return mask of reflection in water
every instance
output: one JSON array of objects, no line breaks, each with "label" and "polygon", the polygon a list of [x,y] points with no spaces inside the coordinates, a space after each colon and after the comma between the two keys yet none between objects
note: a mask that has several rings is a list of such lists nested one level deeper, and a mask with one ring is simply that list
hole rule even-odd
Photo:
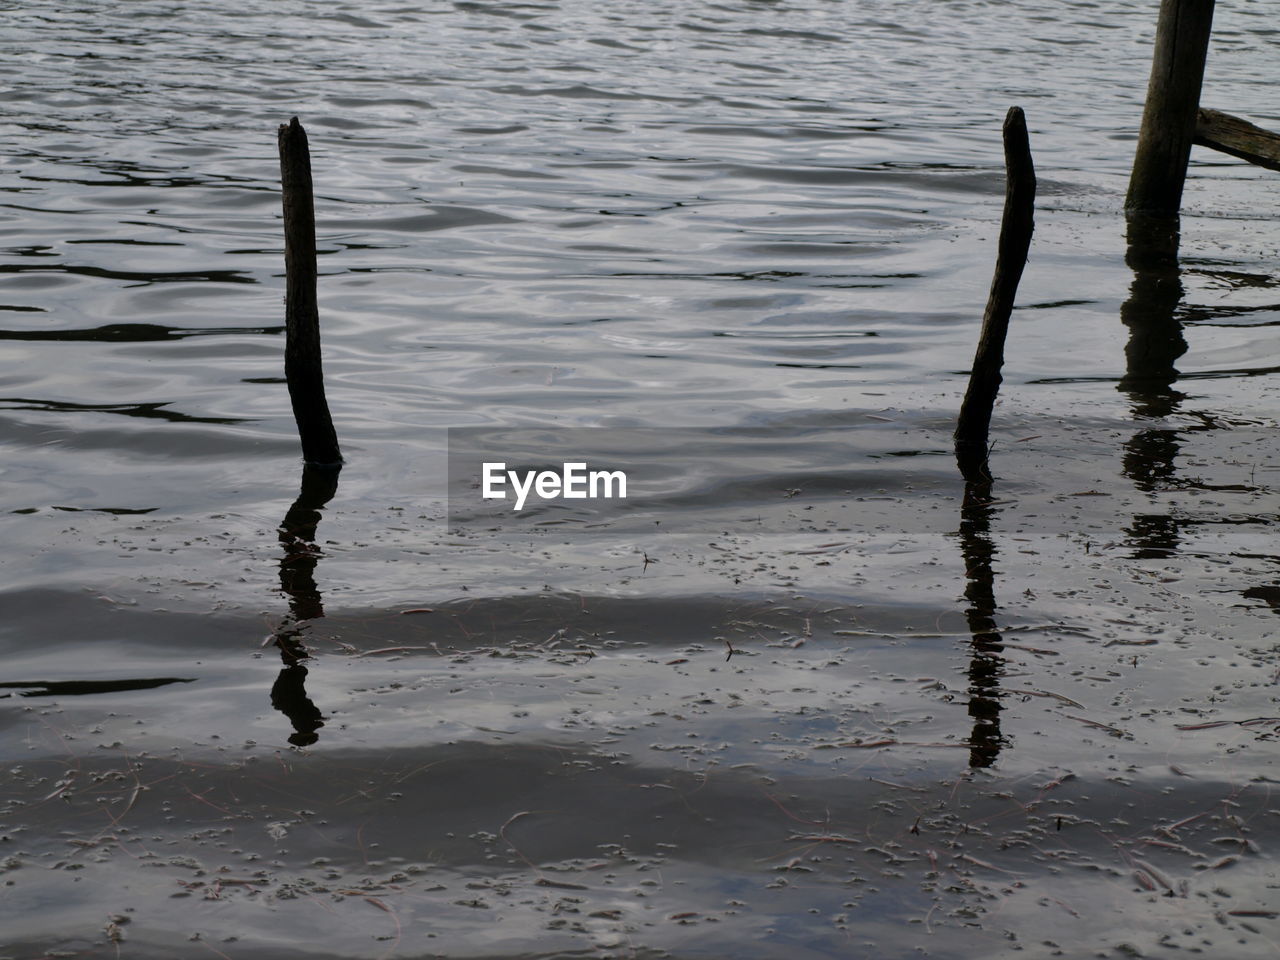
[{"label": "reflection in water", "polygon": [[195,337],[214,337],[252,335],[267,335],[276,336],[283,333],[285,327],[210,327],[184,328],[145,323],[119,323],[84,329],[42,330],[0,329],[0,340],[74,342],[128,343],[172,341]]},{"label": "reflection in water", "polygon": [[301,639],[301,624],[324,616],[323,601],[315,580],[315,570],[321,553],[315,542],[317,528],[323,509],[336,493],[340,467],[321,467],[305,464],[299,495],[289,509],[279,529],[279,539],[284,549],[279,571],[281,590],[288,599],[290,611],[288,616],[276,631],[274,637],[284,665],[271,690],[271,706],[287,715],[295,730],[288,740],[296,746],[308,746],[319,740],[316,731],[324,724],[324,717],[308,696],[305,689],[306,667],[300,662],[310,657]]},{"label": "reflection in water", "polygon": [[1254,599],[1263,601],[1275,612],[1280,614],[1280,584],[1275,585],[1251,587],[1241,592],[1246,599]]},{"label": "reflection in water", "polygon": [[159,273],[150,271],[124,271],[100,267],[53,262],[39,265],[13,264],[0,264],[0,274],[60,274],[121,281],[136,285],[146,285],[166,282],[227,283],[251,284],[259,282],[256,278],[242,271],[226,270],[196,270]]},{"label": "reflection in water", "polygon": [[1175,459],[1180,451],[1179,431],[1172,429],[1141,430],[1126,441],[1122,465],[1124,475],[1133,481],[1138,490],[1149,493],[1168,488],[1176,479]]},{"label": "reflection in water", "polygon": [[966,487],[961,516],[960,541],[966,576],[965,598],[968,602],[966,617],[971,635],[971,656],[969,670],[968,711],[974,722],[970,738],[970,766],[976,768],[993,766],[1005,741],[1000,728],[1000,682],[1004,674],[1003,644],[994,616],[997,605],[994,592],[994,572],[992,564],[997,552],[990,536],[990,522],[994,512],[989,483],[968,483]]},{"label": "reflection in water", "polygon": [[1166,559],[1176,555],[1181,543],[1180,531],[1183,523],[1180,519],[1167,514],[1140,514],[1134,516],[1131,524],[1124,529],[1130,543],[1134,548],[1133,559]]},{"label": "reflection in water", "polygon": [[[1175,365],[1187,350],[1182,317],[1191,313],[1181,302],[1184,292],[1178,256],[1178,220],[1134,217],[1129,220],[1126,262],[1135,274],[1128,299],[1121,308],[1121,318],[1131,334],[1126,349],[1126,372],[1118,387],[1129,398],[1134,418],[1158,420],[1178,413],[1198,419],[1201,423],[1176,429],[1161,427],[1140,430],[1124,443],[1123,472],[1141,492],[1150,494],[1174,488],[1215,491],[1261,492],[1251,484],[1212,484],[1190,476],[1179,476],[1177,462],[1184,434],[1225,428],[1215,415],[1180,409],[1187,395],[1174,388],[1180,375]],[[1125,531],[1135,559],[1169,559],[1182,549],[1185,529],[1210,524],[1224,525],[1271,524],[1271,516],[1239,515],[1209,519],[1152,513],[1135,515]],[[1280,610],[1280,588],[1254,587],[1243,591],[1244,598],[1261,600]],[[1222,274],[1234,285],[1268,285],[1269,278],[1226,271]]]},{"label": "reflection in water", "polygon": [[[177,683],[188,683],[195,682],[194,678],[145,678],[143,679],[127,679],[84,681],[52,681],[10,682],[0,683],[0,690],[12,690],[19,691],[17,695],[22,697],[83,695],[152,689]],[[0,693],[0,697],[13,696],[8,693]]]},{"label": "reflection in water", "polygon": [[94,412],[118,414],[131,417],[158,419],[172,422],[189,423],[234,424],[252,421],[246,418],[218,417],[202,417],[185,414],[167,409],[169,402],[110,403],[90,404],[26,397],[0,397],[0,410],[28,410],[75,413],[84,412]]},{"label": "reflection in water", "polygon": [[1151,419],[1166,417],[1177,411],[1186,395],[1173,388],[1179,375],[1175,365],[1187,350],[1181,322],[1176,313],[1184,292],[1178,258],[1178,220],[1148,218],[1134,215],[1128,220],[1126,264],[1135,272],[1129,296],[1121,308],[1121,320],[1130,332],[1125,350],[1127,371],[1117,387],[1130,398],[1134,416]]},{"label": "reflection in water", "polygon": [[[1177,311],[1184,292],[1178,259],[1179,223],[1177,218],[1153,218],[1134,214],[1128,220],[1126,263],[1135,273],[1128,298],[1121,308],[1121,319],[1130,334],[1125,350],[1126,371],[1117,388],[1129,398],[1134,418],[1158,420],[1178,412],[1186,395],[1174,388],[1179,375],[1175,365],[1188,348]],[[1177,430],[1164,427],[1139,430],[1125,444],[1122,472],[1143,492],[1152,493],[1167,486],[1176,478],[1176,460],[1181,448]],[[1177,551],[1180,542],[1178,524],[1173,516],[1137,516],[1126,532],[1139,560],[1166,557]]]},{"label": "reflection in water", "polygon": [[318,467],[308,464],[304,468],[299,495],[289,509],[279,529],[279,538],[285,552],[280,565],[281,588],[289,600],[291,620],[297,622],[324,617],[322,598],[313,577],[321,551],[315,546],[316,532],[323,508],[336,493],[340,468]]},{"label": "reflection in water", "polygon": [[318,741],[317,730],[324,725],[324,716],[309,697],[305,689],[305,679],[308,672],[306,667],[298,663],[289,663],[290,654],[281,642],[282,658],[287,664],[281,671],[273,685],[270,696],[273,708],[285,714],[291,722],[295,732],[288,737],[289,743],[301,747],[308,746]]}]

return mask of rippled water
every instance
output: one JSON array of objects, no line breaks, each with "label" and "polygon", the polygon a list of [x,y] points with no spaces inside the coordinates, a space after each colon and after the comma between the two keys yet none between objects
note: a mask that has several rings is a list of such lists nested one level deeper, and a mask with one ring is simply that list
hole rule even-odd
[{"label": "rippled water", "polygon": [[[0,809],[1,947],[13,956],[450,957],[991,956],[1194,948],[1269,958],[1276,940],[1275,707],[1278,253],[1275,174],[1196,148],[1185,201],[1179,266],[1127,265],[1122,202],[1146,80],[1156,4],[925,2],[179,3],[1,3],[0,510],[4,516],[4,790]],[[727,504],[690,497],[668,533],[492,538],[445,529],[446,429],[480,427],[741,428],[769,433],[803,455],[743,480]],[[995,435],[996,504],[962,514],[949,441],[990,277],[1003,185],[999,124],[1011,104],[1026,109],[1040,182],[1036,236],[1015,314]],[[304,476],[281,374],[283,287],[275,126],[296,114],[309,130],[314,165],[328,395],[348,463],[337,480]],[[1276,128],[1273,5],[1220,4],[1202,102]],[[715,534],[718,512],[833,503],[813,474],[873,477],[859,493],[874,533]],[[270,641],[295,629],[314,657],[298,656]]]}]

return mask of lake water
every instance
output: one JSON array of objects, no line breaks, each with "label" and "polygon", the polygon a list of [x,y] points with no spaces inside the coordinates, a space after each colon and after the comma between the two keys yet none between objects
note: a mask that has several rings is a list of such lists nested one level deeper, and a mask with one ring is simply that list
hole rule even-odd
[{"label": "lake water", "polygon": [[[780,2],[76,3],[1,3],[0,514],[4,517],[0,705],[0,953],[17,958],[729,957],[1160,955],[1172,949],[1273,958],[1280,935],[1278,710],[1280,238],[1276,174],[1195,148],[1176,264],[1127,266],[1123,201],[1150,61],[1155,2]],[[539,431],[605,428],[616,445],[670,433],[703,464],[745,435],[767,448],[736,474],[679,488],[657,524],[584,526],[548,512],[523,529],[447,525],[448,429],[498,428],[538,446]],[[964,508],[950,440],[990,279],[1004,186],[999,126],[1009,105],[1025,108],[1039,179],[1036,236],[1015,312],[993,432],[994,503]],[[303,475],[282,372],[284,290],[276,126],[297,114],[312,139],[327,390],[347,462],[339,476]],[[1274,5],[1220,4],[1202,103],[1278,128]]]}]

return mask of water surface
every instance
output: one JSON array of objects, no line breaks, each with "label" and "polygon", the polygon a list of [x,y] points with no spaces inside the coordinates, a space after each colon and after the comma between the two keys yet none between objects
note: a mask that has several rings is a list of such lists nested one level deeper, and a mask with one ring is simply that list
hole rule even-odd
[{"label": "water surface", "polygon": [[[1175,265],[1127,263],[1122,201],[1148,69],[1155,4],[922,2],[192,4],[5,4],[0,232],[0,507],[5,519],[0,845],[5,954],[20,957],[733,957],[1149,955],[1176,948],[1270,958],[1277,938],[1276,717],[1277,248],[1275,175],[1196,148]],[[446,429],[459,427],[747,430],[781,439],[798,455],[733,487],[729,499],[688,498],[664,533],[546,531],[516,539],[446,529]],[[990,277],[1003,185],[999,124],[1011,104],[1026,109],[1040,182],[1036,237],[1020,296],[994,430],[995,504],[964,510],[949,443]],[[328,394],[348,462],[338,479],[303,475],[281,374],[283,286],[275,128],[297,114],[312,137]],[[1202,102],[1276,128],[1272,9],[1249,2],[1219,9]],[[760,534],[715,523],[735,510],[830,508],[840,493],[814,476],[875,478],[857,493],[874,529]]]}]

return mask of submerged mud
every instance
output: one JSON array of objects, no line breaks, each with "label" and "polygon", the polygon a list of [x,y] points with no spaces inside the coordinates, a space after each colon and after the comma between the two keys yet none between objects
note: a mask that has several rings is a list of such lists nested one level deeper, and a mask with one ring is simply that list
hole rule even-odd
[{"label": "submerged mud", "polygon": [[[52,606],[93,632],[95,676],[146,673],[180,653],[193,682],[164,685],[148,675],[82,696],[33,682],[9,689],[23,702],[5,715],[4,897],[15,909],[9,950],[20,954],[169,956],[205,947],[228,956],[713,956],[730,940],[736,955],[924,954],[1142,952],[1176,947],[1271,955],[1278,819],[1272,749],[1280,724],[1270,704],[1277,658],[1238,631],[1270,625],[1236,613],[1234,638],[1189,642],[1103,612],[1062,617],[1002,614],[998,638],[974,639],[961,597],[936,605],[881,600],[853,605],[818,595],[484,597],[380,611],[336,609],[296,627],[310,657],[284,663],[260,620],[188,613],[152,613],[87,595],[33,594],[6,628],[7,638],[32,637]],[[19,641],[15,669],[47,676],[55,663],[42,643]],[[936,562],[917,550],[908,565]]]}]

